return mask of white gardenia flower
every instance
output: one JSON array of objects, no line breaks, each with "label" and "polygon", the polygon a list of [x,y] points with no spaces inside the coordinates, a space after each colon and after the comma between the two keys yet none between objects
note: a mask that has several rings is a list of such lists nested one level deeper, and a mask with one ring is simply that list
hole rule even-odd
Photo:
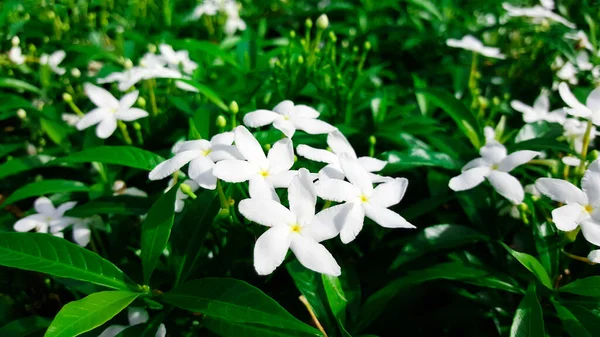
[{"label": "white gardenia flower", "polygon": [[201,4],[197,5],[191,15],[191,19],[192,19],[196,20],[200,18],[204,15],[212,16],[216,15],[219,9],[219,5],[216,0],[204,0]]},{"label": "white gardenia flower", "polygon": [[156,78],[171,78],[176,79],[184,77],[179,70],[171,69],[167,67],[167,61],[159,55],[150,53],[146,53],[139,62],[139,66],[133,67],[122,72],[114,72],[105,77],[96,81],[101,84],[106,83],[119,82],[118,87],[120,91],[126,91],[141,80],[146,80]]},{"label": "white gardenia flower", "polygon": [[[105,329],[98,337],[114,337],[130,326],[141,324],[147,322],[149,318],[148,312],[144,309],[140,307],[134,307],[130,306],[128,309],[128,318],[129,326],[119,325],[112,325]],[[154,337],[166,337],[166,329],[165,325],[161,323]]]},{"label": "white gardenia flower", "polygon": [[541,153],[528,150],[517,151],[507,156],[507,149],[501,144],[488,144],[480,149],[480,153],[481,157],[468,162],[462,169],[462,173],[458,176],[452,178],[449,182],[449,187],[454,191],[462,191],[471,189],[477,186],[487,179],[497,192],[514,204],[518,204],[522,203],[524,196],[524,191],[522,186],[516,178],[509,174],[513,169],[528,162]]},{"label": "white gardenia flower", "polygon": [[345,154],[354,159],[357,159],[359,165],[368,172],[371,178],[372,182],[380,182],[385,178],[370,172],[378,172],[383,169],[388,162],[367,156],[357,157],[356,152],[343,134],[339,130],[335,130],[327,135],[327,144],[332,152],[322,149],[317,149],[307,145],[302,144],[297,147],[297,154],[310,160],[328,164],[319,171],[319,180],[334,179],[339,179],[343,180],[345,177],[340,165],[340,156]]},{"label": "white gardenia flower", "polygon": [[276,105],[271,112],[271,110],[260,109],[246,114],[243,120],[245,125],[249,127],[259,127],[271,124],[277,129],[283,132],[288,138],[292,138],[296,130],[301,130],[310,134],[327,134],[337,129],[326,122],[317,119],[319,116],[319,112],[309,106],[303,105],[295,105],[291,100],[286,100]]},{"label": "white gardenia flower", "polygon": [[318,182],[316,186],[318,195],[323,199],[350,204],[350,210],[340,234],[340,238],[343,243],[348,243],[354,240],[363,227],[365,216],[371,219],[380,226],[388,228],[416,228],[401,216],[388,208],[399,203],[404,195],[409,181],[404,178],[399,178],[380,184],[375,189],[367,172],[360,166],[357,160],[343,153],[340,159],[340,166],[349,182],[336,179],[330,179]]},{"label": "white gardenia flower", "polygon": [[502,6],[507,12],[509,16],[514,17],[526,17],[533,18],[534,23],[541,23],[545,19],[557,22],[562,24],[572,29],[576,28],[575,24],[574,24],[563,17],[553,12],[552,10],[554,6],[547,6],[550,2],[547,0],[542,0],[542,6],[538,5],[529,8],[521,7],[517,7],[512,5],[508,3],[503,3]]},{"label": "white gardenia flower", "polygon": [[94,125],[98,124],[96,131],[96,135],[100,138],[105,139],[111,136],[117,127],[117,120],[128,121],[134,121],[148,116],[147,112],[141,109],[132,107],[135,103],[139,95],[139,91],[134,91],[125,95],[118,101],[111,93],[104,89],[88,83],[84,84],[84,90],[89,99],[98,107],[87,113],[76,125],[78,130],[82,130]]},{"label": "white gardenia flower", "polygon": [[499,48],[490,47],[484,46],[482,42],[473,36],[471,35],[465,35],[461,40],[453,39],[448,39],[446,42],[447,45],[454,48],[459,48],[472,51],[476,53],[480,54],[484,56],[499,59],[503,59],[506,57],[501,53]]},{"label": "white gardenia flower", "polygon": [[565,109],[568,114],[577,117],[585,118],[592,121],[594,125],[600,125],[600,88],[594,89],[587,97],[585,105],[580,102],[573,94],[566,83],[562,82],[559,86],[559,94],[563,100],[569,107]]},{"label": "white gardenia flower", "polygon": [[204,139],[181,142],[175,145],[173,150],[175,156],[157,165],[149,174],[149,180],[156,180],[162,179],[178,171],[180,168],[189,163],[188,170],[188,176],[199,184],[203,188],[213,190],[216,188],[217,178],[214,173],[215,163],[220,160],[241,158],[241,155],[232,144],[234,140],[234,133],[229,132],[214,135],[210,141]]},{"label": "white gardenia flower", "polygon": [[191,74],[199,65],[193,61],[189,57],[189,52],[186,50],[175,51],[172,46],[165,44],[160,44],[159,49],[161,53],[161,57],[165,60],[169,68],[179,71],[180,70],[187,74]]},{"label": "white gardenia flower", "polygon": [[223,11],[227,14],[227,19],[224,28],[225,33],[229,36],[234,35],[236,31],[244,31],[247,27],[245,21],[241,19],[239,14],[240,6],[237,2],[233,1],[226,1],[223,5]]},{"label": "white gardenia flower", "polygon": [[[101,217],[96,215],[88,218],[82,219],[75,219],[76,221],[72,223],[72,235],[73,241],[83,247],[87,246],[91,240],[91,236],[92,232],[91,228],[102,228],[103,222]],[[55,235],[60,232],[69,227],[69,224],[65,224],[61,225],[56,225],[51,228],[51,232]]]},{"label": "white gardenia flower", "polygon": [[[583,140],[587,126],[587,122],[574,118],[568,118],[563,125],[563,136],[570,142],[577,153],[581,153],[583,146]],[[596,127],[592,127],[590,134],[590,140],[593,141],[598,133]],[[593,143],[591,142],[590,145]]]},{"label": "white gardenia flower", "polygon": [[266,156],[258,141],[254,137],[244,126],[239,126],[234,130],[235,136],[235,145],[245,160],[235,159],[229,159],[218,162],[214,168],[214,175],[218,178],[224,181],[234,183],[249,181],[249,193],[251,198],[257,198],[264,199],[271,198],[279,202],[279,199],[273,188],[287,188],[297,173],[295,170],[290,170],[294,163],[294,155],[292,143],[290,139],[286,138],[280,140],[273,145]]},{"label": "white gardenia flower", "polygon": [[64,216],[65,212],[73,208],[78,203],[74,202],[66,202],[55,208],[50,199],[46,197],[40,197],[34,201],[34,208],[37,213],[35,214],[29,215],[17,221],[14,225],[14,230],[18,232],[28,232],[32,230],[41,233],[55,233],[70,225],[77,223],[81,220],[73,217]]},{"label": "white gardenia flower", "polygon": [[585,32],[581,30],[580,30],[576,32],[570,32],[566,34],[565,33],[565,38],[577,41],[576,43],[578,48],[583,48],[588,50],[592,52],[594,51],[593,47]]},{"label": "white gardenia flower", "polygon": [[25,60],[25,56],[22,53],[21,48],[17,46],[13,46],[9,51],[8,56],[9,60],[15,64],[19,65],[24,64]]},{"label": "white gardenia flower", "polygon": [[49,55],[43,53],[40,57],[40,64],[46,65],[55,73],[62,76],[66,72],[66,68],[60,68],[59,65],[64,59],[66,56],[65,50],[59,50]]},{"label": "white gardenia flower", "polygon": [[511,107],[519,112],[523,113],[523,119],[525,123],[534,123],[540,121],[545,121],[551,123],[557,123],[562,124],[566,118],[566,112],[562,109],[557,109],[550,112],[549,93],[545,90],[543,90],[534,102],[533,106],[529,106],[520,101],[514,100],[510,102]]},{"label": "white gardenia flower", "polygon": [[125,182],[121,180],[116,180],[113,184],[112,191],[113,189],[113,195],[116,196],[121,195],[125,195],[139,197],[147,197],[148,195],[146,192],[135,187],[127,187]]},{"label": "white gardenia flower", "polygon": [[580,226],[583,234],[586,240],[595,245],[600,245],[600,161],[596,160],[589,167],[581,181],[582,190],[567,181],[559,179],[547,178],[541,178],[536,181],[536,188],[544,195],[555,201],[566,204],[558,208],[552,210],[552,219],[558,229],[562,231],[571,231]]},{"label": "white gardenia flower", "polygon": [[247,219],[270,228],[258,238],[254,250],[254,266],[259,275],[267,275],[271,273],[284,261],[287,251],[291,249],[299,262],[307,268],[320,273],[339,276],[341,271],[339,266],[331,254],[320,242],[336,237],[345,221],[349,209],[347,205],[339,205],[328,208],[315,215],[315,207],[317,199],[316,191],[309,172],[302,167],[288,188],[289,209],[274,200],[252,198],[242,200],[239,205],[239,211]]}]

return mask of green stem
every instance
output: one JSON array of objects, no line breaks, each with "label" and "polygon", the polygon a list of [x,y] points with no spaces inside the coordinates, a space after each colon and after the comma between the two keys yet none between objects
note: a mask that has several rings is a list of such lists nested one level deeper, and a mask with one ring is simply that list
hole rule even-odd
[{"label": "green stem", "polygon": [[117,124],[121,132],[125,142],[129,145],[132,145],[133,143],[128,132],[127,127],[123,121],[119,120],[118,119]]},{"label": "green stem", "polygon": [[583,175],[585,168],[585,167],[587,156],[588,149],[590,141],[590,136],[593,125],[592,119],[588,120],[586,130],[584,135],[581,156],[581,161],[578,167],[577,172],[579,175]]},{"label": "green stem", "polygon": [[153,116],[157,116],[158,115],[158,111],[155,93],[154,94],[155,80],[153,79],[146,81],[147,84],[148,92],[150,100],[151,105],[151,109]]},{"label": "green stem", "polygon": [[69,101],[68,103],[72,110],[79,116],[84,116],[85,114],[77,107],[73,101]]},{"label": "green stem", "polygon": [[225,194],[223,190],[222,185],[220,180],[217,180],[217,190],[219,197],[219,199],[221,204],[221,208],[224,209],[229,210],[229,203],[228,199]]}]

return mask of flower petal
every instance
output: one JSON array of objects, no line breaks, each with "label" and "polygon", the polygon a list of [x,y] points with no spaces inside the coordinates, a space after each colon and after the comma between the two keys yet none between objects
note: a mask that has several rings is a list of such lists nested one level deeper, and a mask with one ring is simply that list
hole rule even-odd
[{"label": "flower petal", "polygon": [[582,206],[574,204],[569,205],[565,205],[561,207],[557,208],[552,211],[552,219],[558,229],[562,231],[570,231],[576,229],[579,225],[583,219],[586,219],[586,214],[585,210]]},{"label": "flower petal", "polygon": [[118,111],[115,115],[117,119],[124,121],[134,121],[138,119],[147,117],[150,114],[144,110],[137,108],[131,108],[127,110]]},{"label": "flower petal", "polygon": [[297,146],[296,150],[298,155],[313,161],[321,162],[326,163],[337,163],[338,159],[336,155],[329,151],[321,149],[314,148],[307,145],[302,144]]},{"label": "flower petal", "polygon": [[594,250],[589,253],[587,257],[588,259],[589,260],[594,263],[600,263],[600,249],[596,250]]},{"label": "flower petal", "polygon": [[297,218],[299,224],[303,225],[309,223],[315,215],[315,207],[317,199],[316,191],[309,172],[305,168],[301,168],[296,176],[291,183],[288,189],[288,195],[290,210]]},{"label": "flower petal", "polygon": [[385,161],[374,158],[373,157],[363,156],[364,157],[359,157],[357,160],[360,166],[364,168],[367,172],[377,172],[383,169],[387,164],[387,162]]},{"label": "flower petal", "polygon": [[243,122],[246,126],[255,128],[257,127],[261,127],[266,125],[271,124],[277,119],[282,117],[280,115],[272,111],[260,109],[252,112],[250,112],[244,115]]},{"label": "flower petal", "polygon": [[356,154],[353,148],[346,138],[338,129],[328,134],[327,139],[327,143],[334,153],[339,156],[344,153],[348,154],[350,157],[357,158]]},{"label": "flower petal", "polygon": [[211,149],[211,144],[209,141],[202,139],[198,139],[200,140],[195,140],[178,142],[173,146],[173,150],[171,150],[175,153],[186,151],[194,150],[199,151],[206,151],[210,149]]},{"label": "flower petal", "polygon": [[103,88],[94,85],[90,83],[84,83],[84,92],[93,103],[98,107],[117,110],[119,107],[119,101],[108,91]]},{"label": "flower petal", "polygon": [[157,180],[162,179],[172,174],[180,169],[185,165],[194,159],[198,158],[198,154],[197,151],[184,151],[176,154],[174,157],[164,161],[155,167],[149,174],[149,180]]},{"label": "flower petal", "polygon": [[367,203],[363,204],[365,210],[366,216],[381,226],[387,228],[415,228],[415,226],[411,224],[396,212],[380,206]]},{"label": "flower petal", "polygon": [[102,332],[98,337],[114,337],[118,335],[124,330],[128,327],[127,326],[121,325],[111,325]]},{"label": "flower petal", "polygon": [[324,274],[336,276],[341,275],[341,269],[330,252],[321,244],[310,238],[299,235],[294,235],[290,247],[294,254],[302,265],[311,270]]},{"label": "flower petal", "polygon": [[352,203],[346,203],[327,208],[317,213],[309,224],[302,230],[302,235],[310,237],[316,241],[319,242],[333,238],[338,235],[346,223],[346,219],[353,205]]},{"label": "flower petal", "polygon": [[43,196],[38,198],[34,201],[34,209],[35,209],[37,213],[42,214],[48,216],[53,216],[56,210],[51,201],[51,200],[46,197]]},{"label": "flower petal", "polygon": [[340,233],[340,238],[343,243],[347,244],[354,240],[359,233],[362,229],[364,221],[365,211],[362,205],[358,203],[350,203],[351,207],[346,218],[346,221]]},{"label": "flower petal", "polygon": [[163,323],[161,323],[155,335],[155,337],[166,337],[166,333],[167,333],[165,324]]},{"label": "flower petal", "polygon": [[213,169],[213,174],[218,178],[224,181],[233,183],[237,183],[249,180],[257,176],[260,169],[256,164],[249,162],[241,160],[224,160],[215,164],[215,166]]},{"label": "flower petal", "polygon": [[213,169],[215,165],[211,160],[205,157],[198,157],[190,162],[188,169],[188,176],[191,178],[203,188],[205,189],[214,190],[216,187],[217,179],[213,173]]},{"label": "flower petal", "polygon": [[306,105],[299,104],[301,105],[296,105],[294,106],[292,116],[302,118],[310,118],[314,119],[319,117],[320,113],[316,110],[313,108]]},{"label": "flower petal", "polygon": [[561,82],[558,87],[559,93],[560,96],[567,105],[575,110],[588,111],[589,109],[584,105],[574,96],[569,87],[567,83],[563,82]]},{"label": "flower petal", "polygon": [[355,186],[343,180],[331,179],[326,180],[321,180],[315,185],[318,196],[325,200],[329,200],[338,202],[351,201],[355,200],[360,197],[361,191]]},{"label": "flower petal", "polygon": [[579,188],[567,181],[559,179],[549,178],[540,178],[536,180],[535,185],[536,189],[542,194],[555,201],[568,204],[587,205],[587,196]]},{"label": "flower petal", "polygon": [[408,180],[405,178],[395,178],[394,180],[378,185],[374,190],[372,195],[369,200],[371,204],[386,208],[399,203],[402,199],[406,191],[408,184]]},{"label": "flower petal", "polygon": [[516,205],[522,203],[524,196],[524,191],[522,186],[518,180],[514,177],[508,173],[500,171],[494,170],[487,177],[488,180],[498,193]]},{"label": "flower petal", "polygon": [[146,323],[149,319],[149,314],[144,308],[131,306],[129,307],[128,308],[128,321],[130,326]]},{"label": "flower petal", "polygon": [[111,115],[101,121],[96,128],[96,134],[99,138],[104,139],[108,138],[109,137],[113,134],[117,127],[117,120],[114,115]]},{"label": "flower petal", "polygon": [[76,124],[76,128],[79,130],[83,130],[91,126],[99,123],[107,117],[110,116],[111,112],[104,108],[97,108],[92,110],[83,116]]},{"label": "flower petal", "polygon": [[46,216],[41,214],[33,214],[23,218],[19,220],[13,225],[13,229],[18,232],[28,232],[35,229],[38,233],[41,229],[45,229],[47,230],[48,225],[46,221]]},{"label": "flower petal", "polygon": [[242,215],[249,220],[265,226],[284,226],[289,230],[288,226],[297,223],[296,218],[292,212],[278,202],[270,199],[257,199],[251,198],[240,201],[239,206],[239,210]]},{"label": "flower petal", "polygon": [[488,162],[493,164],[497,164],[501,162],[507,155],[507,151],[505,147],[501,144],[497,142],[491,144],[487,144],[480,148],[480,155]]},{"label": "flower petal", "polygon": [[276,105],[273,109],[273,111],[279,114],[288,116],[293,113],[294,107],[294,103],[290,100],[284,100]]},{"label": "flower petal", "polygon": [[91,239],[91,231],[87,226],[80,224],[75,224],[73,227],[73,240],[78,244],[83,247],[86,247],[89,243]]},{"label": "flower petal", "polygon": [[56,219],[63,217],[65,212],[75,207],[77,203],[78,202],[66,202],[58,206],[52,216],[55,220]]},{"label": "flower petal", "polygon": [[259,275],[267,275],[272,273],[284,260],[288,250],[292,239],[292,232],[288,226],[276,226],[269,229],[257,239],[254,249],[254,265],[255,269]]},{"label": "flower petal", "polygon": [[269,161],[269,173],[273,174],[287,171],[293,166],[294,162],[294,157],[293,146],[291,140],[287,138],[278,141],[274,144],[269,151],[267,157]]},{"label": "flower petal", "polygon": [[530,114],[535,113],[534,109],[530,106],[527,105],[520,101],[514,100],[510,102],[510,106],[515,110],[524,114]]},{"label": "flower petal", "polygon": [[596,88],[589,94],[586,100],[586,106],[593,112],[600,112],[600,88]]},{"label": "flower petal", "polygon": [[349,181],[354,185],[359,188],[362,193],[368,196],[372,194],[373,189],[373,185],[367,171],[365,170],[359,165],[357,160],[344,153],[340,157],[340,165],[344,174]]},{"label": "flower petal", "polygon": [[596,172],[591,170],[587,170],[581,182],[582,190],[586,195],[590,205],[600,205],[600,172]]},{"label": "flower petal", "polygon": [[590,218],[581,222],[580,226],[583,235],[587,241],[597,246],[600,246],[600,223]]},{"label": "flower petal", "polygon": [[337,130],[335,127],[326,122],[317,119],[305,118],[291,118],[292,123],[296,129],[301,130],[309,134],[326,134],[331,132]]},{"label": "flower petal", "polygon": [[462,191],[471,189],[477,186],[483,182],[485,178],[492,170],[488,167],[477,167],[466,170],[461,174],[450,179],[448,187],[454,191]]},{"label": "flower petal", "polygon": [[209,158],[214,162],[222,161],[223,160],[233,159],[244,160],[243,156],[235,146],[227,145],[223,145],[217,144],[212,146],[211,152],[208,154],[208,158]]},{"label": "flower petal", "polygon": [[273,200],[277,202],[281,202],[277,194],[273,185],[265,180],[263,177],[258,177],[249,180],[249,196],[253,199],[268,199]]},{"label": "flower petal", "polygon": [[232,132],[224,132],[217,134],[211,138],[210,143],[212,146],[219,145],[232,145],[235,139],[235,134]]},{"label": "flower petal", "polygon": [[538,111],[544,112],[548,112],[550,108],[549,96],[547,92],[543,89],[542,91],[539,96],[538,96],[534,102],[533,108]]},{"label": "flower petal", "polygon": [[528,162],[541,153],[536,151],[524,150],[514,152],[507,156],[500,162],[498,166],[498,170],[505,172],[510,172],[515,168],[519,166]]},{"label": "flower petal", "polygon": [[467,163],[462,167],[461,172],[464,172],[472,168],[480,167],[485,166],[490,166],[490,163],[483,158],[477,158],[472,160]]},{"label": "flower petal", "polygon": [[275,120],[273,124],[274,128],[275,128],[281,131],[286,137],[291,138],[292,138],[295,133],[296,129],[296,128],[293,123],[289,120],[286,120],[281,118],[276,120]]},{"label": "flower petal", "polygon": [[318,176],[320,181],[323,181],[329,179],[333,179],[344,180],[345,176],[340,167],[339,164],[329,164],[322,168],[319,172]]},{"label": "flower petal", "polygon": [[245,159],[256,164],[260,165],[264,164],[267,160],[263,150],[261,146],[254,136],[243,126],[239,126],[234,130],[235,136],[235,140],[236,146]]},{"label": "flower petal", "polygon": [[134,105],[137,100],[139,95],[139,91],[135,90],[123,96],[119,101],[119,110],[123,111],[124,110],[128,110]]}]

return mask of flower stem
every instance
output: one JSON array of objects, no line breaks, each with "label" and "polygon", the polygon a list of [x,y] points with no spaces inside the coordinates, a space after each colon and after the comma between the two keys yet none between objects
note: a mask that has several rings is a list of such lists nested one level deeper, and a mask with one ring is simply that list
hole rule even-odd
[{"label": "flower stem", "polygon": [[128,132],[127,127],[123,121],[119,120],[118,119],[117,124],[121,132],[125,142],[129,145],[132,145],[133,143]]},{"label": "flower stem", "polygon": [[567,252],[563,250],[561,250],[562,253],[568,257],[572,259],[584,262],[591,265],[595,265],[596,263],[589,260],[588,258],[575,255]]},{"label": "flower stem", "polygon": [[310,316],[318,330],[322,333],[324,337],[328,337],[323,327],[318,320],[313,310],[304,295],[300,295],[299,300],[304,304],[308,311]]},{"label": "flower stem", "polygon": [[85,114],[77,107],[73,101],[69,101],[68,104],[75,113],[79,116],[84,116]]},{"label": "flower stem", "polygon": [[577,172],[579,175],[583,175],[585,168],[586,161],[588,149],[590,141],[590,136],[593,125],[592,119],[588,120],[583,140],[581,156],[581,161],[578,167]]},{"label": "flower stem", "polygon": [[155,93],[154,94],[155,81],[152,79],[146,82],[151,105],[152,112],[153,116],[157,116],[158,115],[158,111]]},{"label": "flower stem", "polygon": [[224,209],[229,210],[229,203],[228,199],[225,194],[223,190],[222,185],[220,180],[217,180],[217,190],[219,197],[221,205],[221,208]]}]

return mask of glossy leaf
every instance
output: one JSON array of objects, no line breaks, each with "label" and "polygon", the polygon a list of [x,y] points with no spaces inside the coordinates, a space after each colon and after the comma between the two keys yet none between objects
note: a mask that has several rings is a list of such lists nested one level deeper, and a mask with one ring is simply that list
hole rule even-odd
[{"label": "glossy leaf", "polygon": [[17,201],[36,196],[40,196],[55,193],[81,192],[85,192],[89,191],[89,187],[78,181],[55,179],[56,180],[51,179],[30,183],[20,188],[11,194],[6,200],[3,205],[4,206],[8,205]]},{"label": "glossy leaf", "polygon": [[346,322],[346,309],[348,302],[341,282],[339,278],[333,276],[322,274],[322,281],[325,291],[328,303],[331,310],[338,323],[338,325],[343,335],[347,336],[349,335],[345,328]]},{"label": "glossy leaf", "polygon": [[203,95],[209,100],[224,111],[228,111],[229,109],[228,107],[218,95],[214,90],[205,85],[200,83],[193,80],[181,79],[180,81],[188,84],[194,87]]},{"label": "glossy leaf", "polygon": [[0,166],[0,179],[6,178],[6,177],[44,166],[48,162],[55,158],[47,155],[36,155],[38,156],[33,156],[17,158],[8,161],[1,165]]},{"label": "glossy leaf", "polygon": [[565,307],[559,303],[553,300],[552,302],[556,311],[558,317],[562,322],[565,329],[571,337],[594,337],[590,331],[586,329],[580,321]]},{"label": "glossy leaf", "polygon": [[105,291],[91,294],[80,300],[74,301],[67,304],[61,309],[52,322],[44,337],[74,337],[100,326],[112,318],[124,309],[142,293],[134,293],[126,291]]},{"label": "glossy leaf", "polygon": [[162,254],[168,242],[173,224],[175,209],[175,200],[179,185],[176,185],[158,199],[150,209],[142,225],[141,242],[141,256],[145,284],[150,284],[150,278],[155,268],[159,258]]},{"label": "glossy leaf", "polygon": [[393,151],[389,151],[382,154],[384,158],[388,163],[384,169],[384,174],[391,174],[418,167],[440,167],[453,170],[461,169],[462,164],[445,153],[430,151],[417,148],[413,148],[403,152]]},{"label": "glossy leaf", "polygon": [[307,332],[282,329],[269,326],[270,327],[256,324],[247,324],[228,321],[209,317],[205,317],[202,321],[206,328],[215,333],[221,336],[228,337],[238,337],[242,336],[247,337],[307,337],[324,336],[317,331],[313,333],[309,333]]},{"label": "glossy leaf", "polygon": [[460,246],[476,242],[488,240],[486,236],[476,231],[464,226],[447,224],[441,224],[425,228],[412,239],[404,245],[396,258],[390,267],[391,270],[396,269],[402,265],[428,253]]},{"label": "glossy leaf", "polygon": [[151,205],[151,201],[147,198],[130,196],[122,196],[105,197],[93,200],[84,204],[78,205],[74,208],[66,212],[66,215],[76,217],[82,217],[80,218],[91,216],[97,214],[127,214],[142,215],[147,213]]},{"label": "glossy leaf", "polygon": [[563,286],[559,290],[562,292],[566,292],[579,295],[585,296],[596,297],[600,297],[600,276],[592,276],[586,278],[578,279]]},{"label": "glossy leaf", "polygon": [[537,297],[535,284],[532,283],[528,289],[523,299],[517,309],[512,323],[510,337],[545,337],[543,316],[543,312]]},{"label": "glossy leaf", "polygon": [[31,317],[26,317],[15,320],[1,327],[0,328],[0,336],[21,337],[29,336],[34,333],[43,331],[48,327],[51,321],[49,319],[38,316],[29,316]]},{"label": "glossy leaf", "polygon": [[98,147],[90,148],[58,159],[52,162],[52,164],[69,163],[81,163],[98,162],[108,164],[118,165],[136,168],[150,171],[165,159],[160,156],[146,150],[130,146],[100,146]]},{"label": "glossy leaf", "polygon": [[223,320],[239,323],[249,323],[288,330],[294,330],[318,334],[317,330],[293,317],[274,300],[255,287],[243,281],[229,278],[204,278],[190,281],[166,293],[162,297],[163,301],[183,309],[201,313],[207,316]]},{"label": "glossy leaf", "polygon": [[600,336],[600,316],[596,313],[582,306],[578,305],[565,305],[566,309],[570,311],[585,328],[587,330],[591,333],[592,336]]},{"label": "glossy leaf", "polygon": [[41,95],[42,91],[37,87],[31,84],[21,80],[14,78],[0,78],[0,88],[7,88],[16,89],[20,91],[28,91]]},{"label": "glossy leaf", "polygon": [[128,289],[135,287],[123,272],[110,262],[93,252],[60,238],[48,234],[34,233],[9,233],[0,233],[0,265],[44,273],[60,277],[70,278],[93,283],[116,289]]},{"label": "glossy leaf", "polygon": [[18,143],[14,143],[16,144],[0,144],[0,159],[9,154],[19,149],[20,149],[24,148],[24,144]]},{"label": "glossy leaf", "polygon": [[526,268],[545,286],[549,289],[552,289],[552,283],[548,274],[544,268],[538,260],[532,256],[528,254],[515,251],[506,245],[502,243],[503,247],[516,259]]}]

